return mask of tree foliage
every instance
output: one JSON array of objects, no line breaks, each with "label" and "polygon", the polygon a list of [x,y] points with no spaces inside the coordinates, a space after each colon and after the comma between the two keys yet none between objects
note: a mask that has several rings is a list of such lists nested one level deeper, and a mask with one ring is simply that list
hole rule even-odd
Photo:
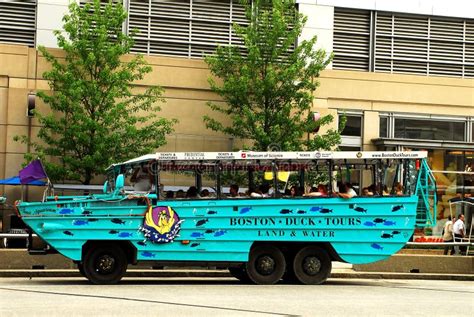
[{"label": "tree foliage", "polygon": [[[94,175],[102,174],[107,166],[114,162],[120,161],[152,151],[166,143],[165,136],[172,131],[172,127],[175,121],[157,117],[157,113],[161,108],[155,104],[162,101],[161,95],[163,91],[161,87],[140,88],[132,91],[133,83],[144,78],[152,69],[141,55],[123,57],[129,52],[134,43],[132,37],[122,33],[122,27],[127,15],[121,3],[102,3],[98,0],[94,0],[81,7],[73,1],[69,7],[69,13],[63,17],[64,31],[55,31],[59,47],[64,51],[64,59],[56,57],[43,46],[38,49],[52,66],[51,70],[45,72],[43,76],[48,82],[52,92],[38,92],[37,94],[52,111],[47,114],[35,113],[41,126],[37,137],[43,142],[31,143],[36,155],[54,157],[56,162],[45,161],[47,170],[52,179],[78,180],[85,184],[89,184]],[[18,138],[25,142],[31,142],[25,136]]]},{"label": "tree foliage", "polygon": [[334,118],[330,115],[324,116],[315,123],[311,118],[311,109],[315,91],[319,84],[316,79],[320,73],[330,62],[332,57],[321,49],[315,49],[316,37],[301,41],[295,46],[307,19],[296,10],[295,0],[255,0],[250,3],[244,2],[249,25],[234,25],[235,34],[243,41],[243,48],[234,45],[218,47],[214,55],[206,57],[206,61],[213,76],[209,80],[211,89],[221,97],[225,103],[208,102],[209,107],[216,112],[224,114],[232,123],[227,125],[209,116],[204,116],[204,122],[208,128],[239,138],[254,140],[253,149],[263,151],[275,148],[281,150],[328,150],[340,143],[339,130],[330,129],[324,136],[319,134],[312,138],[305,137],[319,127],[331,123]]}]

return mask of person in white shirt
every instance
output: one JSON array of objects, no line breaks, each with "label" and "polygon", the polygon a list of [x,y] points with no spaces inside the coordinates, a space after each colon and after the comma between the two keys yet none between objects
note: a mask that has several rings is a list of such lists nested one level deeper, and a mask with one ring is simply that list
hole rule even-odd
[{"label": "person in white shirt", "polygon": [[347,199],[357,196],[357,194],[355,191],[352,187],[350,183],[346,182],[347,183],[338,182],[339,192],[335,193],[335,196]]},{"label": "person in white shirt", "polygon": [[153,177],[149,170],[147,166],[143,166],[141,167],[136,169],[133,174],[131,178],[131,182],[133,183],[134,191],[141,192],[147,192],[151,191],[153,182]]},{"label": "person in white shirt", "polygon": [[[449,216],[447,221],[444,226],[443,231],[443,241],[447,243],[452,243],[453,241],[453,222],[451,216]],[[454,249],[452,245],[451,245],[444,247],[444,255],[448,255],[448,251],[452,256],[454,253]]]},{"label": "person in white shirt", "polygon": [[[464,215],[462,213],[454,224],[453,226],[454,240],[456,242],[462,242],[465,235]],[[460,246],[459,249],[461,254],[465,254],[466,250],[466,246]]]}]

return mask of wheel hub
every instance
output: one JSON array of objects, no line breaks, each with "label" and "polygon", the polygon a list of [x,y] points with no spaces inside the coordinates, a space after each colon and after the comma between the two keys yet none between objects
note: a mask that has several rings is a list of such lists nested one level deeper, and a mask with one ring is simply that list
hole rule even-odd
[{"label": "wheel hub", "polygon": [[109,255],[103,255],[98,258],[98,259],[96,267],[96,271],[101,274],[106,274],[110,273],[114,270],[115,264],[115,258]]},{"label": "wheel hub", "polygon": [[303,269],[306,274],[311,275],[315,275],[320,272],[321,268],[321,262],[317,257],[313,256],[309,256],[305,258],[303,262]]},{"label": "wheel hub", "polygon": [[258,258],[256,264],[256,270],[262,275],[269,275],[273,273],[275,269],[275,260],[271,257],[267,255],[265,255]]}]

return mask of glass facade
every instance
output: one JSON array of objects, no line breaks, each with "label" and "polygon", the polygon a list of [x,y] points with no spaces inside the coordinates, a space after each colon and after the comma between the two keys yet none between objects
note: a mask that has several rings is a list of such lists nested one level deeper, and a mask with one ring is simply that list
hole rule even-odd
[{"label": "glass facade", "polygon": [[465,139],[464,133],[465,129],[465,122],[440,121],[430,120],[425,120],[402,118],[395,118],[395,127],[394,134],[395,138],[414,139],[435,140],[464,141]]}]

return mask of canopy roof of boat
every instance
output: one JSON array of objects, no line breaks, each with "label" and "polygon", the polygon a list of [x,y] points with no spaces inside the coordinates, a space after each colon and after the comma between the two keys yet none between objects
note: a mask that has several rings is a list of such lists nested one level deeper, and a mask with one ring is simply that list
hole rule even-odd
[{"label": "canopy roof of boat", "polygon": [[158,162],[183,161],[187,162],[194,161],[229,161],[274,160],[288,161],[293,160],[366,160],[391,159],[419,159],[428,157],[426,151],[386,152],[372,151],[330,151],[322,152],[318,151],[310,152],[264,152],[240,151],[238,152],[160,152],[145,155],[120,163],[111,165],[107,170],[115,169],[116,167],[127,166],[133,167],[143,163]]}]

